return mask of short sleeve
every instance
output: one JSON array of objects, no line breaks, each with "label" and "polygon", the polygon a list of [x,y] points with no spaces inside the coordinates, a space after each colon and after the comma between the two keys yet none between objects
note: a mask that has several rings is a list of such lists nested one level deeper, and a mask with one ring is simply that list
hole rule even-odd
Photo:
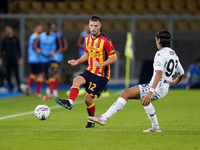
[{"label": "short sleeve", "polygon": [[178,64],[176,69],[179,75],[180,75],[184,74],[184,70],[180,62],[179,61],[178,59]]},{"label": "short sleeve", "polygon": [[164,70],[165,60],[161,55],[159,52],[157,52],[154,59],[154,65],[153,63],[154,69],[155,70],[162,70],[163,71]]},{"label": "short sleeve", "polygon": [[106,40],[104,44],[104,48],[108,55],[108,57],[112,57],[116,55],[116,52],[112,43],[112,41],[108,41]]},{"label": "short sleeve", "polygon": [[84,54],[88,54],[88,51],[86,46],[87,44],[87,42],[89,38],[87,36],[84,41],[85,45],[84,43]]}]

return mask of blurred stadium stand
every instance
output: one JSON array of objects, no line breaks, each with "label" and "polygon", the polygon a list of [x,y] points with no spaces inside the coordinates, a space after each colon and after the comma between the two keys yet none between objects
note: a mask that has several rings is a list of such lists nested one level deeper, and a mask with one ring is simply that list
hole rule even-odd
[{"label": "blurred stadium stand", "polygon": [[[13,15],[10,18],[6,18],[0,15],[0,29],[3,30],[3,27],[7,24],[13,24],[15,31],[24,40],[22,48],[24,52],[25,62],[26,61],[28,38],[32,32],[34,26],[39,23],[43,25],[47,22],[57,22],[59,26],[59,29],[67,39],[69,44],[69,49],[64,54],[66,59],[64,61],[65,68],[62,69],[63,81],[69,82],[73,72],[79,70],[79,66],[75,67],[71,67],[67,65],[67,60],[73,58],[78,58],[78,49],[76,45],[77,40],[80,33],[83,29],[84,24],[88,21],[89,17],[94,14],[102,16],[102,32],[109,36],[112,40],[116,50],[119,52],[119,61],[118,66],[112,65],[111,79],[119,81],[125,77],[125,64],[124,49],[126,41],[126,32],[131,31],[133,35],[134,51],[135,58],[132,62],[131,70],[131,79],[137,79],[139,80],[142,67],[145,61],[152,61],[156,51],[156,47],[154,37],[156,31],[163,30],[170,30],[173,36],[172,45],[179,56],[185,70],[196,58],[200,57],[200,49],[199,51],[200,43],[200,0],[94,0],[63,0],[59,1],[35,0],[8,0],[8,14]],[[28,65],[25,63],[22,72],[24,78],[28,77]],[[118,72],[114,68],[120,68]]]}]

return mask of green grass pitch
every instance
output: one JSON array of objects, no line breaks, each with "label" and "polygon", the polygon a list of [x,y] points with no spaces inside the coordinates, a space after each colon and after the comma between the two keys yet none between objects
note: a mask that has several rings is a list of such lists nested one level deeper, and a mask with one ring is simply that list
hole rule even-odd
[{"label": "green grass pitch", "polygon": [[[159,133],[143,133],[142,131],[152,126],[140,102],[136,100],[129,100],[125,107],[110,118],[104,127],[96,124],[94,129],[83,129],[87,121],[87,113],[84,101],[84,96],[78,96],[74,104],[73,108],[69,111],[57,105],[54,100],[44,101],[39,98],[35,98],[34,95],[28,97],[24,96],[12,98],[0,99],[0,150],[34,150],[38,149],[57,150],[101,150],[99,149],[108,150],[183,150],[193,150],[200,149],[200,90],[170,90],[167,96],[159,100],[152,102],[155,108],[160,126],[163,132]],[[106,111],[110,106],[119,96],[121,91],[111,91],[111,97],[105,98],[95,99],[96,115],[100,115]],[[36,119],[33,112],[35,107],[40,104],[45,104],[49,106],[51,110],[51,115],[47,120],[43,121]],[[66,98],[65,92],[59,92],[59,97]]]}]

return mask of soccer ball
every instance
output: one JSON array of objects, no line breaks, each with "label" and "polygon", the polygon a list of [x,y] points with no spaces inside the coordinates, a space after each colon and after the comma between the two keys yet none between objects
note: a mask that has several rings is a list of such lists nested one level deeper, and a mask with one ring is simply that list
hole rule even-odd
[{"label": "soccer ball", "polygon": [[47,105],[41,104],[42,105],[38,105],[35,109],[34,113],[36,118],[40,120],[46,120],[50,115],[50,109]]}]

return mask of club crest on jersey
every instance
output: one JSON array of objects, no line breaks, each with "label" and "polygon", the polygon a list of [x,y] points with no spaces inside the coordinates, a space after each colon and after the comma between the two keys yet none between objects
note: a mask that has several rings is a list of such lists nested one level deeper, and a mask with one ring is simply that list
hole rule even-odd
[{"label": "club crest on jersey", "polygon": [[96,48],[99,44],[100,43],[95,43]]}]

